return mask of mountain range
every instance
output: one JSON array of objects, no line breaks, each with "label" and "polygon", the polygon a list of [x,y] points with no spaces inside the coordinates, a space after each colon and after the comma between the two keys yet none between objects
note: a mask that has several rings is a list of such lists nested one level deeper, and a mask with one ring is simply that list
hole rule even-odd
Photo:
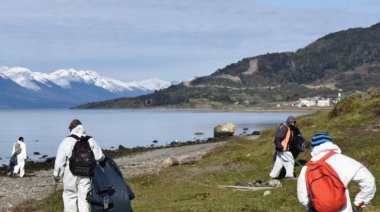
[{"label": "mountain range", "polygon": [[329,34],[320,38],[308,45],[293,52],[280,52],[248,57],[217,70],[210,75],[176,83],[171,83],[156,79],[127,83],[101,76],[94,71],[58,70],[49,74],[31,71],[25,68],[15,67],[0,67],[0,108],[129,108],[170,107],[193,108],[216,107],[233,104],[256,105],[277,102],[291,102],[303,98],[317,96],[332,96],[337,97],[338,93],[350,93],[358,91],[365,91],[372,87],[380,87],[380,23],[367,28],[353,28]]},{"label": "mountain range", "polygon": [[95,102],[122,97],[134,97],[151,93],[158,90],[169,87],[172,83],[158,79],[149,79],[141,81],[125,82],[101,76],[96,72],[88,70],[60,69],[49,74],[38,72],[34,72],[26,68],[20,67],[0,67],[0,108],[69,108],[74,106],[91,102]]},{"label": "mountain range", "polygon": [[238,104],[247,105],[257,105],[278,102],[293,102],[302,98],[318,96],[329,97],[337,97],[339,93],[347,94],[359,91],[365,91],[372,87],[380,87],[380,23],[367,28],[353,28],[329,34],[320,38],[306,46],[301,48],[294,52],[269,53],[252,57],[248,57],[217,70],[210,75],[196,78],[190,81],[185,81],[153,93],[135,97],[123,98],[91,103],[78,106],[75,108],[123,108],[172,107],[191,108],[210,107],[217,108],[224,105]]}]

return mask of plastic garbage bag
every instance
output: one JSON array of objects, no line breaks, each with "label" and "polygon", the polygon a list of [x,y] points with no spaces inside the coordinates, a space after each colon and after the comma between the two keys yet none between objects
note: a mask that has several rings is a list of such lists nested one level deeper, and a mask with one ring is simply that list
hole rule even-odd
[{"label": "plastic garbage bag", "polygon": [[110,157],[106,157],[101,166],[97,165],[94,173],[93,182],[92,180],[93,186],[86,199],[91,203],[92,211],[123,212],[131,212],[132,210],[130,201],[135,197],[133,192],[129,186],[126,182],[120,170],[114,160]]},{"label": "plastic garbage bag", "polygon": [[110,197],[115,193],[114,187],[113,186],[109,181],[108,177],[103,170],[97,163],[94,170],[94,175],[92,178],[92,188],[90,192],[88,194],[86,199],[91,203],[93,210],[91,211],[104,211],[104,209],[108,210],[109,208],[113,203]]},{"label": "plastic garbage bag", "polygon": [[8,176],[12,176],[14,171],[13,172],[14,168],[14,165],[15,167],[18,163],[17,158],[17,154],[13,154],[10,159],[9,164],[7,167],[7,174]]}]

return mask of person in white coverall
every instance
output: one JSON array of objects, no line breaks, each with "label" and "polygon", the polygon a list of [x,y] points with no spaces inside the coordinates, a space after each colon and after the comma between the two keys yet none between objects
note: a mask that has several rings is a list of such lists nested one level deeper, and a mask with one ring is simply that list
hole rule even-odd
[{"label": "person in white coverall", "polygon": [[[72,155],[72,151],[77,140],[72,137],[67,137],[63,139],[58,148],[54,168],[54,179],[58,182],[61,178],[63,182],[63,192],[62,196],[64,205],[64,212],[75,212],[79,210],[79,212],[89,212],[91,209],[89,204],[86,199],[87,194],[91,189],[92,181],[91,177],[76,176],[72,174],[69,168],[69,159]],[[70,134],[73,134],[79,137],[86,136],[86,133],[84,127],[78,119],[74,119],[69,126]],[[100,147],[92,137],[88,141],[91,148],[93,152],[96,161],[103,161],[105,157]],[[60,169],[60,174],[58,174]]]},{"label": "person in white coverall", "polygon": [[[20,177],[23,177],[25,173],[25,161],[28,157],[27,158],[27,153],[26,146],[24,142],[24,138],[23,137],[19,137],[19,139],[16,143],[20,144],[21,151],[17,156],[17,164],[18,165],[14,166],[14,172],[12,173],[17,174],[19,171],[20,173]],[[16,144],[13,145],[12,156],[15,152],[15,148]]]},{"label": "person in white coverall", "polygon": [[[375,178],[371,173],[364,165],[353,159],[342,154],[340,148],[336,145],[332,143],[332,138],[328,134],[322,133],[318,133],[312,138],[311,145],[311,154],[312,156],[311,161],[317,161],[331,151],[337,152],[325,161],[336,171],[346,188],[346,194],[347,204],[339,211],[345,212],[360,211],[368,205],[373,198],[376,192]],[[299,202],[307,208],[307,211],[311,211],[306,184],[306,172],[307,166],[304,166],[299,175],[297,183],[297,193]],[[350,181],[358,182],[360,189],[356,196],[352,206],[348,189],[348,185]]]}]

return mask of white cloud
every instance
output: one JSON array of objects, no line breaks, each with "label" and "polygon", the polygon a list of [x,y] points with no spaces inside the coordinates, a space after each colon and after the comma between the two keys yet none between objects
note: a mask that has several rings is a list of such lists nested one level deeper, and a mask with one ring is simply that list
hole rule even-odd
[{"label": "white cloud", "polygon": [[60,0],[41,0],[17,1],[5,0],[0,2],[0,47],[0,66],[24,66],[34,71],[51,72],[62,68],[91,69],[107,77],[128,81],[140,80],[148,78],[161,78],[168,81],[188,79],[194,76],[209,75],[217,69],[244,58],[272,52],[294,51],[329,33],[356,27],[368,27],[377,23],[380,3],[375,0],[356,1],[344,0],[330,1],[326,0],[314,1],[294,0],[290,1],[270,0],[249,1],[245,0],[232,1],[226,0],[212,1],[190,0],[164,0],[160,1],[116,0],[103,1],[97,0],[66,1]]}]

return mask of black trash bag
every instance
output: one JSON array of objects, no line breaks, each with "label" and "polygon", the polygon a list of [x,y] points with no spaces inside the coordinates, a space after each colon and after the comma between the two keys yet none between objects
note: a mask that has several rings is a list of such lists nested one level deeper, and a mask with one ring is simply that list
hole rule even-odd
[{"label": "black trash bag", "polygon": [[110,211],[109,208],[112,208],[113,204],[111,197],[115,192],[113,185],[110,183],[108,177],[103,170],[97,163],[94,170],[94,174],[92,178],[92,187],[91,191],[87,194],[87,196],[86,200],[91,203],[92,211]]},{"label": "black trash bag", "polygon": [[[115,188],[116,186],[120,186],[120,192],[126,192],[124,195],[128,196],[129,200],[133,200],[135,197],[135,196],[132,190],[126,182],[121,172],[116,163],[112,158],[108,157],[106,157],[106,166],[102,168],[108,176],[113,175],[115,175],[111,179],[110,177],[111,182],[115,182],[114,184]],[[116,176],[115,174],[119,175],[117,176],[119,177]]]},{"label": "black trash bag", "polygon": [[[97,165],[95,171],[92,184],[93,184],[93,188],[87,197],[87,200],[91,203],[92,211],[95,212],[99,211],[114,212],[129,212],[133,211],[131,205],[130,200],[134,199],[134,195],[131,189],[124,179],[120,170],[114,160],[110,157],[106,157],[101,166]],[[105,189],[111,185],[112,189],[108,191]],[[99,185],[105,186],[100,191]]]},{"label": "black trash bag", "polygon": [[17,154],[13,154],[10,159],[9,164],[7,167],[7,174],[8,176],[12,176],[14,172],[14,165],[15,167],[18,163],[17,158]]}]

